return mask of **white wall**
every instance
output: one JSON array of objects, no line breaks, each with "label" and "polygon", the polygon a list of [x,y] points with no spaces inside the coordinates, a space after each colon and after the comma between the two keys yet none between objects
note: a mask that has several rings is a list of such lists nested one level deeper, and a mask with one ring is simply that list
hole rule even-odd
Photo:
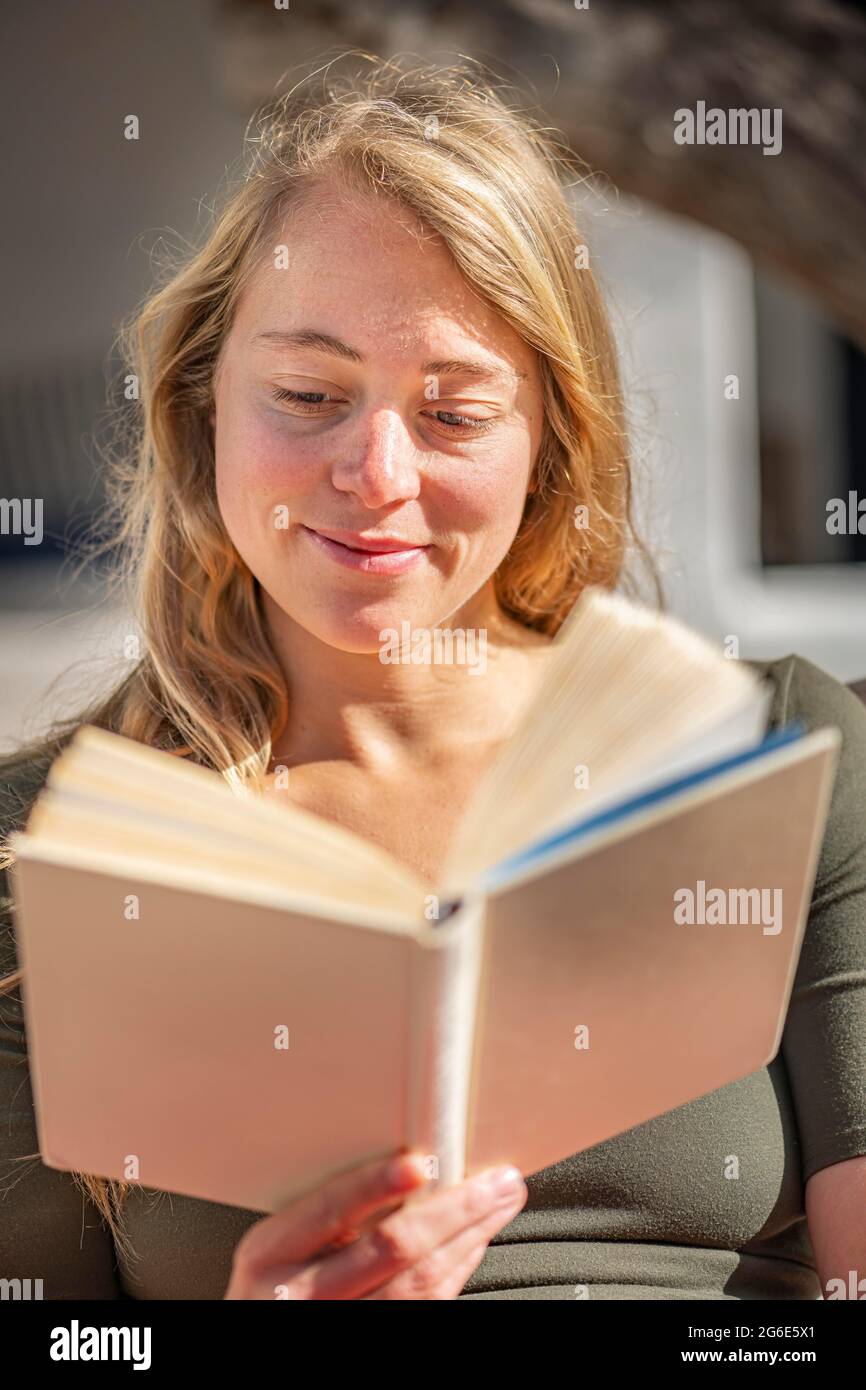
[{"label": "white wall", "polygon": [[[741,657],[775,657],[796,651],[846,681],[866,676],[866,565],[761,566],[757,385],[753,269],[749,258],[735,243],[702,227],[623,199],[614,207],[593,210],[589,228],[616,312],[629,398],[635,422],[636,465],[645,533],[658,548],[670,609],[717,640],[736,635]],[[821,514],[837,483],[830,471],[816,491]],[[726,400],[723,383],[730,373],[739,376],[739,400]],[[816,451],[814,473],[822,475],[826,460]]]}]

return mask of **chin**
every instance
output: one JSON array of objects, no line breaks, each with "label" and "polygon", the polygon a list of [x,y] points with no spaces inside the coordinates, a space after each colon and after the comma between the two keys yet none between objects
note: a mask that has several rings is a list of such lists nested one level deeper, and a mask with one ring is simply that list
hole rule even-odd
[{"label": "chin", "polygon": [[377,654],[382,650],[384,639],[382,633],[402,633],[402,624],[408,622],[413,631],[422,627],[432,627],[442,620],[441,616],[429,612],[428,605],[406,603],[398,604],[392,600],[375,603],[339,605],[329,608],[300,611],[296,604],[283,610],[292,621],[319,640],[334,649],[353,654]]},{"label": "chin", "polygon": [[436,583],[438,576],[430,573],[421,580],[404,578],[391,587],[390,593],[384,585],[377,592],[363,594],[338,584],[320,585],[311,582],[311,574],[294,573],[269,577],[280,581],[268,586],[260,576],[259,582],[270,606],[313,637],[336,650],[354,654],[379,654],[385,645],[394,640],[391,634],[401,641],[406,623],[413,632],[432,629],[438,626],[461,627],[457,615],[474,594],[472,584],[463,583],[455,595],[453,586]]}]

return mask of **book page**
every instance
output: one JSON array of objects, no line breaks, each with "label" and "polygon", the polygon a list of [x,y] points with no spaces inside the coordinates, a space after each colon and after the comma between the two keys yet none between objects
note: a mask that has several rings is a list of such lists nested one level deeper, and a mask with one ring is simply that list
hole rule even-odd
[{"label": "book page", "polygon": [[597,799],[626,792],[630,783],[663,773],[668,764],[699,761],[704,740],[709,761],[720,741],[715,732],[727,723],[731,739],[753,730],[758,737],[768,702],[760,680],[749,668],[723,657],[707,640],[675,620],[596,588],[586,590],[558,635],[548,667],[513,736],[480,787],[457,830],[443,875],[443,893],[455,897],[482,872],[552,829],[588,811]]}]

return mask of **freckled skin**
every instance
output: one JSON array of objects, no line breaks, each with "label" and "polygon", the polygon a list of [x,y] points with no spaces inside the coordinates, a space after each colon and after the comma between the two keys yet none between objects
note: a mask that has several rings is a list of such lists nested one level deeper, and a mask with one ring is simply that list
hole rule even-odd
[{"label": "freckled skin", "polygon": [[[286,791],[271,777],[268,789],[379,844],[433,883],[472,790],[496,753],[546,657],[550,641],[501,612],[492,577],[518,530],[542,434],[542,391],[536,355],[466,284],[440,240],[413,221],[398,203],[329,186],[318,191],[273,240],[290,248],[286,270],[266,259],[242,295],[216,371],[214,434],[218,501],[226,528],[238,551],[260,583],[266,626],[290,692],[288,725],[275,735],[274,761],[291,769]],[[479,630],[488,638],[486,674],[474,677],[458,664],[381,664],[382,632],[405,622],[414,630],[443,626]],[[430,546],[400,575],[344,569],[306,533],[304,527],[362,532]],[[362,363],[303,347],[254,343],[258,334],[313,329],[361,353]],[[438,398],[431,398],[424,363],[474,359],[507,373],[507,381],[438,376]],[[313,410],[272,397],[281,388],[314,395]],[[276,508],[288,509],[288,528],[275,526]],[[464,421],[491,420],[487,432]]]},{"label": "freckled skin", "polygon": [[[357,654],[379,651],[381,630],[408,620],[415,627],[482,625],[495,610],[491,577],[517,532],[542,433],[541,385],[535,354],[500,316],[480,300],[463,279],[440,239],[421,228],[393,201],[324,188],[274,240],[289,245],[288,269],[266,260],[243,295],[221,356],[215,382],[216,487],[222,516],[235,546],[263,587],[266,611],[274,622],[284,615],[329,646]],[[338,567],[301,529],[301,525],[396,535],[431,547],[414,567],[399,576],[351,572]],[[526,380],[480,383],[440,378],[438,399],[427,399],[421,365],[432,360],[481,357],[527,373]],[[365,359],[359,364],[308,349],[251,343],[257,332],[312,327],[352,345]],[[270,396],[279,387],[328,397],[315,416]],[[453,428],[454,416],[494,420],[488,432]],[[288,530],[274,524],[278,507],[288,508]]]}]

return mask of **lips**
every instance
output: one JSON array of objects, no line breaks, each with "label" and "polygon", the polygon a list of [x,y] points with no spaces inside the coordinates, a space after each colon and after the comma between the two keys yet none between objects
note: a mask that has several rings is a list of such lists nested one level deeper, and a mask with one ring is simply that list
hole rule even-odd
[{"label": "lips", "polygon": [[426,548],[426,544],[396,537],[365,536],[361,533],[318,529],[313,533],[349,549],[370,554],[385,554]]},{"label": "lips", "polygon": [[394,537],[365,537],[359,533],[317,531],[303,525],[301,530],[318,551],[345,568],[369,574],[392,575],[401,574],[419,562],[431,547],[427,544],[417,545],[409,541]]}]

